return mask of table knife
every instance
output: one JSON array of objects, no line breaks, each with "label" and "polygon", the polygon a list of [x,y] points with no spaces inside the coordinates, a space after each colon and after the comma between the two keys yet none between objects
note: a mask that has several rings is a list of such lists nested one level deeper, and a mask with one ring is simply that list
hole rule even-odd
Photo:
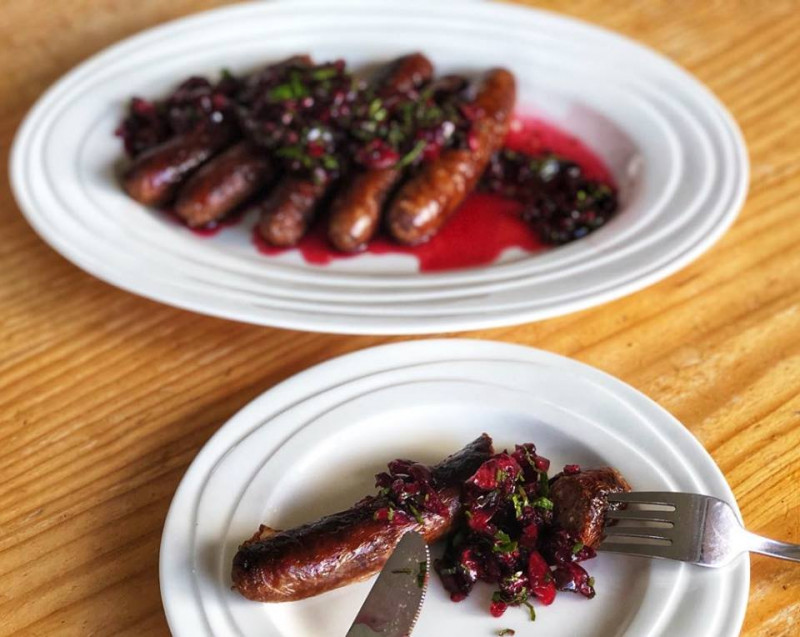
[{"label": "table knife", "polygon": [[380,573],[346,636],[349,637],[409,637],[420,613],[426,592],[429,574],[430,556],[428,547],[423,537],[415,532],[409,532],[402,537]]}]

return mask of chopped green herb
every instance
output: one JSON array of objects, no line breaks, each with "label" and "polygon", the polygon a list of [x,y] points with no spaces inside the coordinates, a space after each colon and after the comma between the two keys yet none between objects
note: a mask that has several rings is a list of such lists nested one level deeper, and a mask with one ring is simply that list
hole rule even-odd
[{"label": "chopped green herb", "polygon": [[531,622],[536,620],[536,615],[534,607],[528,602],[522,602],[522,605],[526,606],[529,610],[530,618]]},{"label": "chopped green herb", "polygon": [[[388,142],[395,147],[399,146],[405,138],[405,134],[400,128],[395,125],[391,125],[388,130],[386,137]],[[370,122],[374,127],[374,123]]]},{"label": "chopped green herb", "polygon": [[326,68],[325,67],[314,70],[312,74],[313,79],[318,81],[322,81],[334,78],[339,72],[334,68],[328,67]]},{"label": "chopped green herb", "polygon": [[270,99],[283,101],[284,100],[288,100],[293,98],[293,92],[291,84],[282,84],[275,87],[269,91],[269,95]]},{"label": "chopped green herb", "polygon": [[376,113],[382,109],[382,101],[380,98],[376,98],[370,102],[368,109],[368,114],[370,117],[374,117]]},{"label": "chopped green herb", "polygon": [[408,153],[399,161],[398,166],[403,167],[413,163],[420,157],[425,148],[427,144],[424,140],[419,140],[411,151]]},{"label": "chopped green herb", "polygon": [[494,633],[499,637],[504,637],[508,636],[512,637],[517,634],[516,633],[513,629],[508,628],[504,628],[499,630]]},{"label": "chopped green herb", "polygon": [[529,505],[528,495],[522,486],[518,486],[516,492],[511,497],[515,510],[515,515],[517,519],[522,519],[524,512],[524,507]]},{"label": "chopped green herb", "polygon": [[420,588],[423,588],[424,586],[427,574],[427,562],[419,562],[419,572],[417,576],[417,583]]},{"label": "chopped green herb", "polygon": [[595,583],[595,578],[593,577],[589,577],[587,581],[587,582],[590,587],[594,587]]},{"label": "chopped green herb", "polygon": [[294,99],[297,98],[303,97],[308,94],[308,88],[304,85],[302,81],[299,73],[294,72],[290,74],[290,82]]},{"label": "chopped green herb", "polygon": [[532,506],[540,508],[547,510],[553,510],[554,506],[553,502],[549,498],[542,496],[531,502]]},{"label": "chopped green herb", "polygon": [[503,553],[510,553],[517,549],[517,542],[512,540],[508,534],[499,529],[495,535],[495,543],[492,549],[496,552]]},{"label": "chopped green herb", "polygon": [[287,147],[280,148],[275,152],[276,156],[283,158],[297,161],[305,167],[311,167],[312,161],[308,155],[301,147],[295,146],[285,146]]},{"label": "chopped green herb", "polygon": [[338,170],[339,166],[338,160],[334,157],[330,155],[325,155],[322,159],[322,163],[325,169],[332,171]]},{"label": "chopped green herb", "polygon": [[579,541],[573,545],[573,546],[571,550],[572,554],[575,555],[581,551],[584,547],[585,546],[583,542]]},{"label": "chopped green herb", "polygon": [[423,517],[417,508],[412,504],[408,502],[408,506],[417,523],[422,524],[424,523]]},{"label": "chopped green herb", "polygon": [[522,500],[518,494],[513,494],[511,498],[514,506],[515,512],[515,516],[517,519],[521,519],[523,515],[523,510],[524,504]]},{"label": "chopped green herb", "polygon": [[541,496],[547,497],[549,494],[549,480],[546,471],[539,471],[539,491]]}]

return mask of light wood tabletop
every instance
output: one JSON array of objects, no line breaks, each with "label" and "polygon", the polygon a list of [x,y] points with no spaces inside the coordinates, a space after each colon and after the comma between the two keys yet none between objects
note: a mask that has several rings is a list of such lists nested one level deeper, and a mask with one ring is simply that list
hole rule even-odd
[{"label": "light wood tabletop", "polygon": [[[0,9],[0,158],[0,228],[0,635],[168,635],[159,595],[158,548],[165,514],[182,474],[205,441],[237,410],[274,384],[320,361],[396,338],[331,336],[249,326],[180,311],[117,290],[74,267],[41,241],[19,213],[8,184],[8,151],[21,118],[46,87],[73,66],[118,39],[155,24],[219,4],[212,0],[60,0],[4,0]],[[621,32],[659,50],[706,82],[735,115],[746,137],[752,164],[750,193],[741,216],[725,237],[697,262],[659,284],[625,299],[555,320],[465,334],[538,347],[578,359],[617,376],[653,398],[683,422],[714,457],[733,489],[751,531],[800,544],[800,85],[800,4],[791,1],[667,2],[632,3],[601,0],[535,3]],[[789,637],[800,633],[800,565],[753,556],[750,600],[743,635]]]}]

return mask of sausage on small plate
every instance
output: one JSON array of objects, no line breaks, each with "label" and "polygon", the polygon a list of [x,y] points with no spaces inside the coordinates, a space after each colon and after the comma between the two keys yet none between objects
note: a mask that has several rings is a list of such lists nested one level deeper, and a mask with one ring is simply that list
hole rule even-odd
[{"label": "sausage on small plate", "polygon": [[390,522],[377,514],[388,502],[385,496],[366,498],[348,510],[330,515],[315,522],[286,531],[276,532],[263,526],[252,538],[241,545],[233,560],[232,579],[234,588],[248,599],[265,602],[280,602],[304,599],[367,578],[381,569],[399,540],[408,531],[415,530],[421,532],[428,543],[436,541],[452,530],[461,510],[461,493],[465,482],[493,453],[491,438],[484,434],[461,450],[431,468],[431,482],[446,511],[446,515],[422,511],[420,521],[406,516],[398,516]]}]

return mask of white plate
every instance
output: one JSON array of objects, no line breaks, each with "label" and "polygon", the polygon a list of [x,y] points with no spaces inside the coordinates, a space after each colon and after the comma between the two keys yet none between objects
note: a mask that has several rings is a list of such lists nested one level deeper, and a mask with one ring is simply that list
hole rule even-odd
[{"label": "white plate", "polygon": [[[41,98],[20,128],[13,151],[11,178],[18,203],[33,226],[54,248],[83,269],[119,287],[162,302],[208,314],[266,325],[341,333],[425,333],[490,327],[541,319],[592,306],[634,292],[678,270],[705,251],[730,226],[745,197],[749,175],[744,141],[731,117],[707,89],[668,60],[638,44],[607,31],[549,13],[498,4],[431,2],[427,0],[301,0],[294,2],[260,2],[229,7],[169,23],[115,45],[70,72]],[[159,96],[191,73],[214,74],[223,66],[242,71],[298,51],[309,51],[318,59],[344,57],[356,67],[417,49],[427,52],[441,71],[479,71],[497,63],[510,67],[519,78],[521,110],[541,115],[580,137],[604,159],[621,187],[622,212],[609,225],[591,236],[567,246],[534,255],[509,250],[490,266],[450,272],[420,274],[413,256],[363,255],[322,267],[307,265],[295,251],[267,258],[252,247],[248,222],[204,240],[125,197],[113,173],[120,156],[120,143],[112,134],[129,95]]]},{"label": "white plate", "polygon": [[[165,524],[160,555],[161,592],[169,624],[175,636],[333,637],[345,634],[372,582],[363,582],[300,602],[273,604],[251,603],[230,590],[230,564],[237,545],[263,524],[284,529],[348,507],[372,490],[373,476],[396,456],[434,462],[455,451],[484,431],[492,435],[498,448],[530,440],[558,467],[571,461],[590,466],[612,465],[619,468],[637,490],[683,490],[715,495],[735,505],[733,494],[710,456],[678,421],[636,390],[593,368],[552,354],[515,345],[469,340],[433,340],[376,347],[326,362],[285,381],[251,403],[222,427],[200,452],[178,487]],[[602,554],[587,565],[597,581],[598,596],[590,601],[563,593],[552,606],[540,609],[533,628],[523,611],[512,609],[499,621],[488,615],[489,587],[479,585],[468,599],[457,606],[449,601],[438,580],[433,577],[415,637],[484,637],[503,627],[551,636],[736,637],[743,621],[749,586],[749,560],[745,556],[726,569],[713,570],[676,563]]]}]

